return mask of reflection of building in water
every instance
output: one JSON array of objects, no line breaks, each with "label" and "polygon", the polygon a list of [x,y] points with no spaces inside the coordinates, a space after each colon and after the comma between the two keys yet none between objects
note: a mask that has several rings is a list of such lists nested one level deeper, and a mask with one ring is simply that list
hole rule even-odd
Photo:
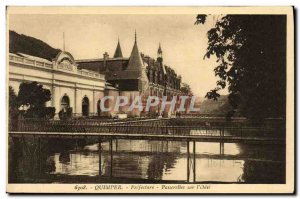
[{"label": "reflection of building in water", "polygon": [[[219,156],[219,143],[206,143],[200,142],[196,144],[197,148],[196,153],[196,182],[235,182],[258,183],[285,183],[285,175],[284,146],[277,146],[275,154],[273,145],[269,145],[263,146],[243,143],[239,145],[226,143],[224,155]],[[187,181],[187,153],[183,150],[187,147],[186,142],[168,142],[169,149],[164,141],[163,146],[160,141],[131,141],[126,144],[126,140],[119,140],[119,151],[113,147],[113,177],[126,178],[166,180],[174,180]],[[10,162],[9,177],[9,182],[18,182],[21,180],[27,180],[34,182],[41,180],[39,174],[39,170],[44,174],[49,174],[53,175],[62,174],[61,176],[98,176],[99,172],[99,155],[97,150],[85,151],[71,151],[68,159],[68,153],[51,153],[51,155],[32,155],[36,150],[36,140],[26,138],[26,143],[34,143],[25,145],[21,142],[14,142],[12,146],[17,148],[9,150],[9,158]],[[102,162],[102,175],[106,176],[110,176],[110,155],[105,146],[101,156]],[[44,150],[48,148],[45,143],[41,149]],[[140,148],[142,146],[142,150],[132,151]],[[138,148],[132,147],[135,143]],[[190,176],[194,175],[191,170]],[[15,160],[12,164],[11,159]],[[69,178],[61,179],[64,181]],[[63,149],[58,150],[63,152]],[[263,152],[258,151],[263,150]]]},{"label": "reflection of building in water", "polygon": [[94,176],[98,175],[99,171],[99,167],[98,165],[99,161],[98,156],[97,154],[89,153],[86,155],[84,155],[80,153],[70,153],[70,162],[66,163],[67,162],[61,162],[60,159],[60,155],[61,154],[57,153],[52,156],[51,157],[55,163],[55,170],[50,174],[56,174],[77,175],[81,175]]},{"label": "reflection of building in water", "polygon": [[[181,154],[181,149],[182,142],[166,141],[158,141],[136,140],[123,140],[121,139],[117,141],[115,140],[111,143],[113,143],[113,176],[118,177],[150,179],[161,179],[164,172],[168,172],[170,168],[174,167],[176,160],[177,156]],[[107,141],[102,144],[102,162],[104,166],[103,171],[103,175],[108,176],[110,175],[110,162],[109,145]],[[98,147],[97,145],[93,145],[85,148],[93,151],[97,153]]]},{"label": "reflection of building in water", "polygon": [[150,159],[149,165],[148,166],[147,175],[149,179],[157,179],[161,180],[163,177],[164,173],[168,172],[171,167],[172,169],[175,165],[177,157],[178,159],[177,155],[173,154],[163,153],[165,154],[157,154],[153,155]]},{"label": "reflection of building in water", "polygon": [[[168,153],[177,152],[181,152],[181,146],[180,142],[168,141],[158,141],[138,140],[123,140],[119,139],[121,140],[117,140],[117,150],[120,151],[129,151],[134,153],[135,152],[170,152]],[[108,145],[104,145],[104,150],[108,150]],[[116,147],[114,142],[114,148]]]},{"label": "reflection of building in water", "polygon": [[197,158],[199,159],[196,159],[196,181],[225,182],[237,182],[242,181],[241,177],[243,173],[244,161],[245,160],[229,160],[220,158],[220,159],[201,158]]},{"label": "reflection of building in water", "polygon": [[[146,179],[154,179],[158,180],[162,179],[163,173],[167,171],[174,166],[176,158],[180,153],[180,142],[157,141],[135,140],[118,140],[118,146],[117,151],[113,151],[113,176],[116,177],[139,178]],[[110,160],[107,155],[108,165]],[[108,170],[105,175],[109,175]]]},{"label": "reflection of building in water", "polygon": [[55,161],[54,162],[53,158],[49,157],[48,156],[46,160],[43,168],[46,173],[50,173],[55,172],[56,168]]},{"label": "reflection of building in water", "polygon": [[70,164],[70,153],[67,151],[63,152],[61,152],[59,156],[59,162],[63,164]]},{"label": "reflection of building in water", "polygon": [[[116,177],[132,178],[141,179],[146,179],[147,177],[147,170],[151,156],[127,155],[129,154],[118,154],[118,153],[114,156],[113,165],[113,176]],[[109,175],[107,171],[106,175]]]}]

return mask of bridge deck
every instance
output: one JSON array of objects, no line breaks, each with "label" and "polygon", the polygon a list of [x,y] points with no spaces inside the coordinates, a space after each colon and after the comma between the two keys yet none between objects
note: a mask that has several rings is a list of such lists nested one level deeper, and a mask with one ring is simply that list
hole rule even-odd
[{"label": "bridge deck", "polygon": [[249,137],[229,136],[207,135],[179,135],[171,134],[173,135],[163,134],[141,134],[119,133],[110,133],[88,132],[9,132],[9,135],[13,137],[28,136],[42,137],[61,138],[73,138],[96,137],[115,139],[150,140],[158,140],[181,141],[194,141],[217,142],[225,142],[229,143],[240,142],[257,142],[285,144],[285,138],[261,137]]}]

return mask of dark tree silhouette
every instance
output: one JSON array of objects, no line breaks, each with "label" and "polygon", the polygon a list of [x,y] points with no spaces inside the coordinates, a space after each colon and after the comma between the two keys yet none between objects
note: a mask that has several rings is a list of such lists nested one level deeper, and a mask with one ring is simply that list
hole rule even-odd
[{"label": "dark tree silhouette", "polygon": [[36,82],[24,82],[20,84],[19,91],[17,98],[18,106],[21,106],[28,107],[24,115],[25,117],[34,118],[53,118],[55,113],[55,108],[53,107],[47,107],[45,106],[47,101],[51,100],[51,94],[49,89],[45,89],[44,90],[43,85],[41,85]]},{"label": "dark tree silhouette", "polygon": [[9,119],[12,120],[16,120],[18,116],[18,111],[19,113],[18,106],[17,97],[14,90],[10,85],[9,88]]},{"label": "dark tree silhouette", "polygon": [[182,85],[180,89],[183,94],[187,95],[191,94],[191,90],[190,86],[186,83],[182,83]]},{"label": "dark tree silhouette", "polygon": [[[219,17],[216,22],[214,28],[210,29],[207,34],[208,38],[208,44],[207,51],[204,58],[210,58],[210,56],[216,56],[218,65],[214,70],[215,74],[219,79],[216,83],[216,87],[207,93],[206,98],[217,100],[220,95],[218,93],[221,89],[228,88],[229,94],[229,101],[234,111],[238,110],[245,116],[249,118],[285,117],[285,113],[286,97],[285,93],[286,89],[286,16],[282,15],[225,15]],[[195,24],[203,24],[209,16],[203,15],[197,15]]]}]

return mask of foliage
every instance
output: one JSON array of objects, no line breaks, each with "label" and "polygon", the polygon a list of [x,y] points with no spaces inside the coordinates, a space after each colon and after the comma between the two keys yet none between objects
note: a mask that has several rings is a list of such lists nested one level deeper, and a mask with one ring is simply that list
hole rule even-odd
[{"label": "foliage", "polygon": [[228,100],[228,96],[226,95],[222,95],[217,99],[219,100],[205,99],[200,105],[201,109],[201,113],[206,114],[224,114],[224,115],[230,111],[231,109],[231,107]]},{"label": "foliage", "polygon": [[51,94],[49,89],[45,89],[44,90],[43,85],[39,84],[36,82],[24,82],[20,84],[18,96],[18,101],[19,105],[30,106],[31,108],[45,106],[45,103],[51,99]]},{"label": "foliage", "polygon": [[20,84],[19,91],[17,98],[18,107],[22,106],[23,108],[27,109],[24,114],[24,117],[31,118],[53,118],[55,114],[55,108],[53,107],[47,107],[45,106],[47,101],[51,100],[51,94],[49,89],[45,89],[44,90],[43,85],[41,85],[36,82],[24,82]]},{"label": "foliage", "polygon": [[196,20],[195,25],[202,24],[204,24],[206,21],[207,15],[199,14],[198,14],[196,18]]},{"label": "foliage", "polygon": [[26,112],[25,117],[30,118],[39,118],[52,119],[55,115],[55,108],[53,107],[35,107],[28,109]]},{"label": "foliage", "polygon": [[18,113],[19,112],[18,107],[17,97],[14,90],[10,85],[9,87],[9,115],[10,119],[17,119]]},{"label": "foliage", "polygon": [[[247,117],[252,118],[281,117],[285,117],[286,60],[286,17],[279,15],[226,15],[217,20],[215,26],[207,32],[208,42],[208,47],[204,58],[209,58],[216,55],[218,66],[214,68],[215,75],[220,79],[216,83],[216,87],[207,93],[206,98],[217,100],[220,96],[218,92],[222,89],[228,88],[229,94],[229,101],[234,111],[240,109],[241,113]],[[203,24],[206,20],[206,16],[198,14],[196,24]]]},{"label": "foliage", "polygon": [[180,89],[181,91],[184,95],[188,95],[191,94],[191,90],[190,86],[186,83],[182,83],[182,85]]},{"label": "foliage", "polygon": [[59,115],[58,113],[60,120],[67,120],[72,118],[72,108],[70,107],[63,109],[60,111],[59,110]]}]

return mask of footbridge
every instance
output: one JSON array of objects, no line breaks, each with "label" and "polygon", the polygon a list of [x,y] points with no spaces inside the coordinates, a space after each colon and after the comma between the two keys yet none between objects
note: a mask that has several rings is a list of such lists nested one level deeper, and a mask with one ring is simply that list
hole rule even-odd
[{"label": "footbridge", "polygon": [[9,132],[9,136],[15,137],[26,136],[57,138],[68,138],[72,139],[76,138],[93,137],[98,137],[101,139],[126,139],[149,140],[189,141],[222,142],[256,142],[285,144],[285,130],[284,125],[276,123],[259,125],[240,120],[228,122],[221,120],[209,120],[201,118],[196,119],[180,118],[174,118],[172,119],[144,119],[125,121],[106,121],[104,122],[96,120],[72,120],[68,121],[52,120],[19,120],[14,127]]}]

